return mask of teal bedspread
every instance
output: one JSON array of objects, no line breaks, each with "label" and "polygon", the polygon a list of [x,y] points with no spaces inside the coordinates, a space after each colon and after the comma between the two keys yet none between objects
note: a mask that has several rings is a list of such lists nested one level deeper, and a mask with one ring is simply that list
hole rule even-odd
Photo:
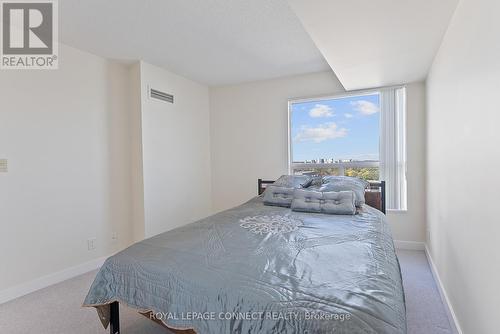
[{"label": "teal bedspread", "polygon": [[97,275],[84,302],[84,306],[96,307],[104,327],[109,323],[109,303],[118,301],[141,311],[153,311],[154,316],[172,328],[192,328],[198,333],[373,333],[406,333],[405,304],[400,270],[390,231],[383,214],[365,205],[353,216],[291,212],[288,208],[264,206],[261,197],[256,197],[245,204],[137,243],[107,259]]}]

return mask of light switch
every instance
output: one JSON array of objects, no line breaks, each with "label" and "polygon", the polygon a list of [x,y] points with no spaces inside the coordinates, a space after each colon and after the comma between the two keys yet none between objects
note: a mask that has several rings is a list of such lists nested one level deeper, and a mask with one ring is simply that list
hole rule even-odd
[{"label": "light switch", "polygon": [[0,159],[0,172],[6,172],[4,173],[8,172],[8,160],[6,159]]}]

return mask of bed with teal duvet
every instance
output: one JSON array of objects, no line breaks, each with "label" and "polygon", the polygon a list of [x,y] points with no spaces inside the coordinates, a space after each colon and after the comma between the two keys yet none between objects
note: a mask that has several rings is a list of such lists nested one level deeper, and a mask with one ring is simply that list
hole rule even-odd
[{"label": "bed with teal duvet", "polygon": [[[365,204],[357,209],[356,215],[331,215],[320,213],[296,212],[287,207],[265,206],[260,195],[240,206],[139,242],[108,258],[98,273],[84,302],[84,306],[95,307],[103,325],[108,326],[114,305],[122,303],[143,313],[148,312],[151,317],[172,329],[189,329],[197,333],[323,333],[406,334],[405,302],[399,264],[396,256],[391,233],[383,213]],[[119,325],[112,320],[112,332],[119,333]]]}]

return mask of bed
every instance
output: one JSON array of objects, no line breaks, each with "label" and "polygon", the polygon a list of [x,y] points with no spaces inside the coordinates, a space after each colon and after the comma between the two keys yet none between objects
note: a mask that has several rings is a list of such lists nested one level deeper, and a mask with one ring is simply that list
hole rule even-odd
[{"label": "bed", "polygon": [[[370,183],[365,198],[370,205],[363,205],[354,216],[293,212],[288,208],[262,205],[262,196],[258,196],[239,206],[137,243],[107,259],[97,275],[82,306],[95,307],[104,328],[109,325],[111,334],[120,333],[118,303],[125,304],[176,333],[375,333],[379,334],[406,333],[406,311],[400,269],[389,228],[384,216],[384,182]],[[271,181],[258,180],[259,195]]]}]

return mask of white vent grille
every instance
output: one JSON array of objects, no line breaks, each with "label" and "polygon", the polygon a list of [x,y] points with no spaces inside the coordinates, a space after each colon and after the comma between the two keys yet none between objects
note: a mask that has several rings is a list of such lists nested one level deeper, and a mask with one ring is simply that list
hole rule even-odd
[{"label": "white vent grille", "polygon": [[174,96],[171,94],[166,93],[161,91],[150,88],[150,98],[159,100],[170,103],[174,103]]}]

